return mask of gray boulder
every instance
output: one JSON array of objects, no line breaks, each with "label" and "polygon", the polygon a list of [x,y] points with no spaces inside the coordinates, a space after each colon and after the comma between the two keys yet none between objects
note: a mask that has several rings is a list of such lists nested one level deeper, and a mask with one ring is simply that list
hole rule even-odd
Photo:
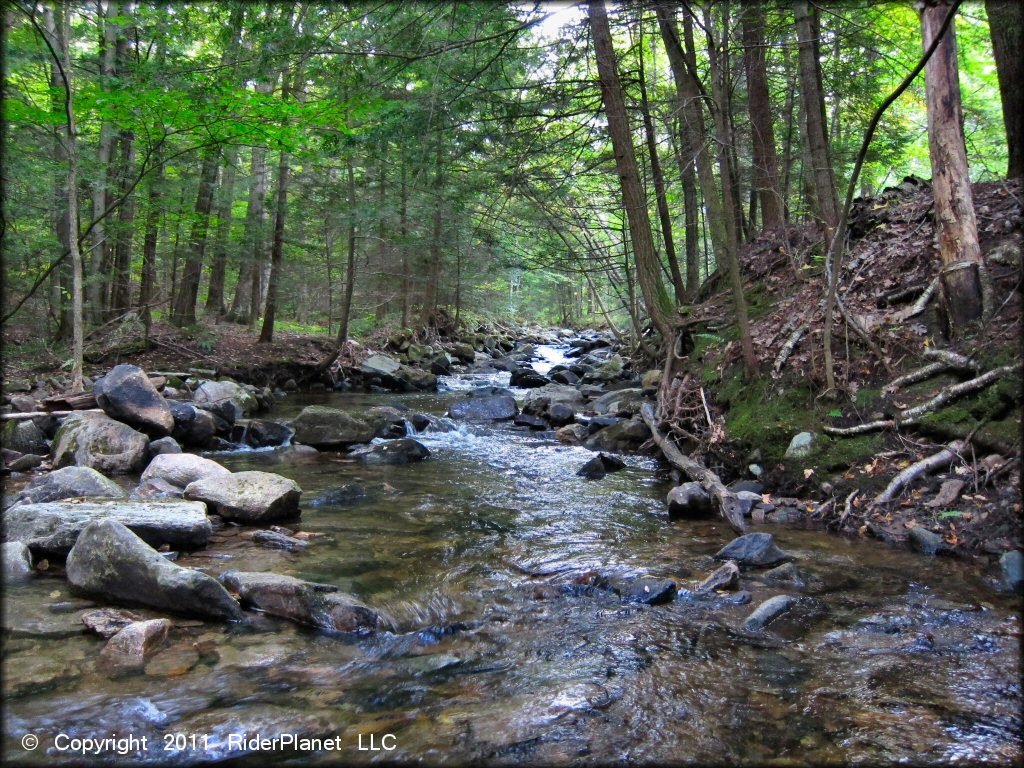
[{"label": "gray boulder", "polygon": [[92,522],[83,529],[67,558],[66,571],[68,581],[75,590],[90,596],[131,604],[137,604],[184,615],[210,619],[239,621],[245,618],[240,606],[216,580],[204,573],[174,565],[117,520],[108,519]]},{"label": "gray boulder", "polygon": [[715,590],[736,590],[739,586],[739,568],[735,563],[730,561],[725,563],[713,572],[707,577],[697,586],[696,591],[700,593],[711,592]]},{"label": "gray boulder", "polygon": [[19,541],[8,541],[3,544],[0,553],[0,563],[2,563],[3,585],[9,585],[23,583],[28,581],[32,578],[33,572],[31,553],[27,545]]},{"label": "gray boulder", "polygon": [[249,417],[259,409],[259,404],[257,399],[251,392],[241,385],[231,381],[217,381],[207,380],[200,383],[193,395],[193,404],[205,410],[212,410],[218,406],[228,405],[234,415],[232,422],[238,419]]},{"label": "gray boulder", "polygon": [[644,394],[643,390],[638,388],[632,388],[612,391],[601,396],[592,402],[590,406],[597,414],[630,417],[639,413],[643,404],[651,401]]},{"label": "gray boulder", "polygon": [[215,461],[197,455],[196,454],[164,454],[156,456],[145,469],[140,478],[140,483],[159,479],[165,481],[171,485],[181,489],[198,480],[206,477],[218,475],[229,475],[230,471]]},{"label": "gray boulder", "polygon": [[74,466],[62,468],[34,478],[14,496],[13,504],[30,503],[43,503],[65,499],[86,497],[93,498],[124,498],[128,495],[119,485],[92,468]]},{"label": "gray boulder", "polygon": [[172,436],[181,443],[188,446],[205,447],[211,440],[217,432],[217,423],[213,414],[190,403],[171,403],[170,408],[175,420]]},{"label": "gray boulder", "polygon": [[493,421],[513,419],[519,412],[514,397],[508,396],[494,396],[492,397],[474,397],[454,402],[450,405],[448,414],[451,418],[465,420]]},{"label": "gray boulder", "polygon": [[633,580],[617,586],[617,590],[623,599],[632,602],[637,602],[654,605],[670,602],[675,599],[677,592],[677,585],[670,579],[664,579],[645,577]]},{"label": "gray boulder", "polygon": [[32,420],[9,420],[3,422],[0,440],[4,448],[24,454],[46,454],[49,450],[45,435]]},{"label": "gray boulder", "polygon": [[324,491],[309,501],[310,507],[329,506],[336,506],[350,504],[366,499],[367,495],[366,489],[361,485],[352,483],[344,485]]},{"label": "gray boulder", "polygon": [[294,430],[294,438],[296,442],[322,449],[337,449],[360,443],[369,443],[376,435],[381,425],[379,419],[359,418],[341,410],[324,406],[308,406],[289,424]]},{"label": "gray boulder", "polygon": [[294,481],[273,473],[253,471],[211,475],[195,481],[184,488],[184,498],[206,502],[218,514],[226,520],[247,524],[260,524],[297,518],[300,514],[298,503],[302,492],[300,488]]},{"label": "gray boulder", "polygon": [[999,558],[999,562],[1002,578],[1003,586],[1010,591],[1020,592],[1024,584],[1024,553],[1018,550],[1012,550],[1003,553]]},{"label": "gray boulder", "polygon": [[651,437],[650,429],[638,415],[637,417],[600,429],[584,441],[583,446],[591,450],[615,453],[624,453],[636,450],[647,440]]},{"label": "gray boulder", "polygon": [[430,456],[430,451],[419,442],[411,438],[402,438],[365,446],[361,446],[350,451],[349,455],[362,463],[374,465],[401,465],[421,461]]},{"label": "gray boulder", "polygon": [[785,458],[804,458],[810,455],[814,447],[815,437],[814,433],[810,432],[801,432],[793,437],[784,455]]},{"label": "gray boulder", "polygon": [[132,622],[110,637],[99,655],[100,665],[108,671],[126,671],[143,669],[147,659],[164,643],[172,626],[172,622],[164,618]]},{"label": "gray boulder", "polygon": [[175,549],[194,549],[204,546],[213,532],[204,504],[175,500],[106,501],[68,502],[53,502],[21,505],[5,512],[5,525],[4,536],[7,541],[21,541],[41,555],[63,556],[73,547],[82,530],[94,521],[111,519],[126,526],[150,545],[156,547],[167,545]]},{"label": "gray boulder", "polygon": [[111,369],[109,373],[94,383],[93,392],[98,404],[108,416],[136,427],[154,437],[169,435],[174,427],[174,418],[168,405],[143,370],[136,365],[120,364]]},{"label": "gray boulder", "polygon": [[575,411],[581,410],[584,405],[583,395],[573,386],[550,383],[544,386],[530,390],[524,398],[523,411],[534,415],[545,416],[552,403],[563,403]]},{"label": "gray boulder", "polygon": [[148,457],[148,438],[127,425],[100,414],[69,415],[54,438],[51,454],[54,469],[72,465],[90,467],[106,474],[132,473],[140,470]]},{"label": "gray boulder", "polygon": [[375,354],[366,359],[360,366],[359,369],[362,373],[374,376],[394,376],[398,372],[402,364],[397,360],[388,356],[379,354]]},{"label": "gray boulder", "polygon": [[666,499],[670,517],[688,519],[705,518],[714,514],[714,507],[710,496],[698,482],[687,482],[670,490]]},{"label": "gray boulder", "polygon": [[238,595],[243,605],[299,623],[333,631],[349,632],[383,627],[386,623],[381,615],[352,596],[338,591],[334,586],[303,581],[293,577],[270,573],[230,571],[221,575],[221,580],[226,587]]},{"label": "gray boulder", "polygon": [[941,535],[935,533],[920,526],[916,526],[910,530],[909,540],[912,547],[917,551],[923,554],[931,556],[942,554],[949,554],[953,551]]},{"label": "gray boulder", "polygon": [[770,567],[794,559],[777,547],[772,534],[759,532],[742,535],[734,539],[713,556],[718,560],[734,560],[738,565],[748,567]]},{"label": "gray boulder", "polygon": [[277,422],[260,419],[252,419],[247,423],[244,435],[244,443],[256,448],[285,445],[289,443],[294,433],[292,428]]},{"label": "gray boulder", "polygon": [[166,436],[155,440],[151,441],[149,447],[150,456],[153,457],[164,454],[180,454],[183,452],[181,447],[177,440],[170,436]]}]

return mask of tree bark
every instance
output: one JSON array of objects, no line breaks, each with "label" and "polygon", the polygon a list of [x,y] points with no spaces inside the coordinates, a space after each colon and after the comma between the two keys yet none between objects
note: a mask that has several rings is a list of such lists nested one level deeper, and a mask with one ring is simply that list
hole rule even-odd
[{"label": "tree bark", "polygon": [[820,62],[820,27],[816,11],[807,0],[794,0],[799,53],[800,88],[810,163],[810,175],[813,186],[817,213],[825,228],[825,244],[828,249],[839,219],[839,206],[833,169],[829,150]]},{"label": "tree bark", "polygon": [[357,234],[356,207],[356,192],[353,160],[351,154],[347,158],[346,168],[347,172],[348,211],[349,221],[347,244],[347,255],[345,285],[342,302],[337,343],[339,349],[346,343],[349,337],[349,328],[355,280],[355,265]]},{"label": "tree bark", "polygon": [[408,328],[410,315],[410,297],[409,252],[407,240],[408,236],[408,200],[407,177],[407,165],[403,160],[402,167],[399,221],[400,247],[402,263],[401,296],[402,315],[401,322],[401,328]]},{"label": "tree bark", "polygon": [[213,242],[210,277],[204,312],[205,316],[220,317],[226,312],[224,298],[229,239],[232,222],[232,205],[234,200],[237,154],[236,148],[230,147],[225,150],[224,161],[218,193],[218,201],[215,216],[217,222]]},{"label": "tree bark", "polygon": [[213,191],[220,152],[218,147],[210,147],[204,153],[195,208],[195,215],[190,232],[189,243],[189,254],[186,259],[171,317],[172,324],[181,327],[196,323],[196,306],[201,279],[208,228],[213,198]]},{"label": "tree bark", "polygon": [[[953,332],[958,335],[965,330],[965,326],[981,317],[983,308],[979,269],[982,261],[965,147],[956,50],[955,23],[950,25],[938,47],[925,67],[929,147],[935,208],[935,224],[942,269],[943,296]],[[941,2],[920,9],[923,40],[926,50],[935,38],[948,12],[949,3]]]},{"label": "tree bark", "polygon": [[671,315],[672,306],[661,277],[661,268],[654,245],[646,198],[641,184],[621,85],[616,65],[608,21],[603,0],[590,0],[588,7],[589,22],[593,38],[603,100],[633,247],[637,275],[650,318],[660,333],[664,344],[671,344],[674,337],[674,322]]},{"label": "tree bark", "polygon": [[[73,333],[73,322],[71,306],[67,299],[71,292],[71,272],[69,263],[65,260],[51,274],[51,311],[57,323],[56,336],[57,340],[71,340]],[[65,103],[59,94],[64,88],[60,62],[55,54],[50,63],[51,111],[55,120],[52,136],[53,140],[53,160],[56,165],[66,160],[63,131],[57,122],[64,120]],[[60,172],[55,169],[52,182],[51,227],[63,252],[70,252],[67,206],[66,176],[62,179]],[[43,7],[45,32],[55,44],[62,39],[63,28],[59,28],[52,7],[47,5]],[[56,44],[56,50],[63,50],[60,44]]]},{"label": "tree bark", "polygon": [[227,316],[227,320],[247,325],[255,313],[256,297],[253,293],[253,278],[262,254],[266,190],[266,148],[254,145],[251,156],[250,175],[247,209],[243,239],[243,253],[231,309]]},{"label": "tree bark", "polygon": [[744,62],[746,71],[755,181],[760,206],[763,228],[781,227],[784,223],[782,200],[779,184],[776,151],[765,59],[764,10],[759,3],[751,3],[742,9],[742,29],[744,48]]},{"label": "tree bark", "polygon": [[118,188],[118,196],[124,198],[118,210],[117,228],[115,233],[113,255],[114,270],[112,283],[110,305],[111,315],[118,315],[127,311],[131,306],[131,270],[133,231],[135,212],[134,194],[128,194],[128,189],[132,179],[134,160],[134,134],[130,131],[122,131],[119,139],[121,149],[119,165],[120,177]]},{"label": "tree bark", "polygon": [[986,0],[985,6],[987,12],[1000,91],[1008,148],[1008,178],[1024,179],[1024,86],[1024,5],[1018,0]]},{"label": "tree bark", "polygon": [[[276,315],[278,288],[283,259],[284,230],[287,207],[287,195],[289,176],[289,153],[283,149],[280,153],[278,172],[278,185],[276,199],[275,216],[266,302],[259,343],[272,343]],[[287,100],[287,75],[285,73],[282,99]]]}]

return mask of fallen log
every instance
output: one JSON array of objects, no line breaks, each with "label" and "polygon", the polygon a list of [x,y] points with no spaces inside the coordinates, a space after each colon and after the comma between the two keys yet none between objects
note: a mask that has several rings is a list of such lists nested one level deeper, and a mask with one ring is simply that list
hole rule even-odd
[{"label": "fallen log", "polygon": [[32,419],[40,417],[62,417],[70,415],[73,413],[102,413],[103,411],[98,408],[89,408],[85,409],[24,412],[13,412],[0,414],[0,420],[21,420]]},{"label": "fallen log", "polygon": [[895,476],[886,488],[872,501],[872,505],[878,505],[890,502],[911,483],[917,478],[947,466],[959,456],[966,447],[966,443],[962,441],[953,441],[939,452],[923,459],[908,467]]},{"label": "fallen log", "polygon": [[738,499],[735,494],[726,488],[716,473],[695,460],[683,454],[659,428],[656,419],[654,408],[649,402],[642,407],[641,414],[651,431],[654,440],[667,460],[682,471],[691,481],[698,482],[711,497],[715,506],[734,532],[742,535],[747,529]]}]

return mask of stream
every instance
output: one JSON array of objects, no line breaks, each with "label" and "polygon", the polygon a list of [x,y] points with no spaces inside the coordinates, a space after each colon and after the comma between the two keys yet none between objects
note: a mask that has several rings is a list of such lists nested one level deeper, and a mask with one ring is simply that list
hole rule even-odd
[{"label": "stream", "polygon": [[[808,530],[762,525],[796,561],[806,587],[763,584],[746,571],[741,584],[753,597],[745,606],[726,596],[700,599],[689,590],[718,565],[711,556],[733,536],[723,521],[669,521],[663,498],[672,485],[664,466],[651,457],[626,457],[627,468],[594,482],[575,475],[594,453],[507,425],[462,425],[456,430],[415,435],[433,453],[427,461],[405,466],[365,466],[330,452],[307,454],[291,448],[207,454],[233,471],[260,469],[293,478],[304,490],[300,531],[317,534],[297,553],[255,547],[247,529],[230,526],[216,533],[209,547],[176,560],[215,575],[231,569],[269,571],[339,586],[390,617],[390,632],[337,637],[266,616],[246,627],[178,620],[163,660],[144,673],[110,680],[95,668],[103,639],[83,632],[78,618],[84,605],[58,576],[46,575],[5,595],[4,758],[28,765],[81,763],[69,745],[110,736],[146,738],[148,746],[86,758],[88,762],[182,764],[243,758],[246,764],[314,764],[413,761],[507,765],[589,763],[835,763],[1021,761],[1020,617],[1014,597],[998,594],[974,564],[924,556]],[[269,418],[286,420],[311,403],[349,409],[400,402],[417,411],[440,415],[467,387],[501,383],[500,377],[450,378],[445,392],[415,395],[304,393],[279,400]],[[675,579],[681,594],[668,605],[633,604],[592,585],[595,573],[614,582],[649,576]],[[755,634],[740,629],[744,618],[763,600],[780,593],[801,595],[798,607]],[[366,497],[334,506],[311,506],[316,495],[345,484],[359,484]],[[256,736],[324,739],[310,753],[253,744]],[[557,363],[560,351],[541,348],[541,368]],[[22,748],[25,733],[40,737],[37,750]]]}]

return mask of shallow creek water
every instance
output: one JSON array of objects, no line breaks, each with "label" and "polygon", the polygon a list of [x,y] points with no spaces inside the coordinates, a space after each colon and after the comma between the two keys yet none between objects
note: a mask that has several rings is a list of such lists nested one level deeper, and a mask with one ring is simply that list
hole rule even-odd
[{"label": "shallow creek water", "polygon": [[[701,600],[684,591],[669,605],[628,604],[606,590],[537,588],[595,571],[614,580],[644,575],[673,578],[686,591],[717,565],[711,556],[733,536],[720,522],[669,521],[663,504],[669,478],[653,458],[627,458],[628,469],[591,482],[574,474],[594,454],[505,426],[480,426],[417,436],[433,453],[427,461],[410,466],[366,467],[337,454],[301,455],[290,449],[210,455],[233,470],[260,469],[295,478],[305,493],[300,529],[317,534],[306,551],[289,553],[252,546],[250,529],[227,527],[208,548],[177,560],[216,575],[228,569],[267,570],[336,585],[390,616],[395,630],[371,636],[332,636],[264,616],[248,628],[179,620],[167,650],[142,674],[110,680],[95,668],[102,639],[81,633],[79,604],[56,575],[8,591],[5,607],[4,758],[26,764],[79,763],[83,757],[55,748],[54,738],[147,737],[147,749],[101,756],[104,763],[184,763],[243,759],[248,764],[408,761],[507,764],[640,762],[761,763],[1020,761],[1019,606],[995,592],[977,567],[813,532],[764,525],[793,556],[808,586],[786,590],[743,577],[753,603],[739,606],[723,598]],[[309,394],[281,401],[270,418],[287,419],[312,402],[353,409],[400,400],[416,410],[440,414],[454,394],[408,396]],[[230,735],[338,738],[338,743],[312,752],[245,750]],[[796,609],[757,634],[738,629],[759,602],[781,592],[803,595]],[[308,507],[317,493],[347,483],[361,484],[368,497],[343,507]],[[39,736],[39,748],[25,752],[20,739],[28,732]]]}]

